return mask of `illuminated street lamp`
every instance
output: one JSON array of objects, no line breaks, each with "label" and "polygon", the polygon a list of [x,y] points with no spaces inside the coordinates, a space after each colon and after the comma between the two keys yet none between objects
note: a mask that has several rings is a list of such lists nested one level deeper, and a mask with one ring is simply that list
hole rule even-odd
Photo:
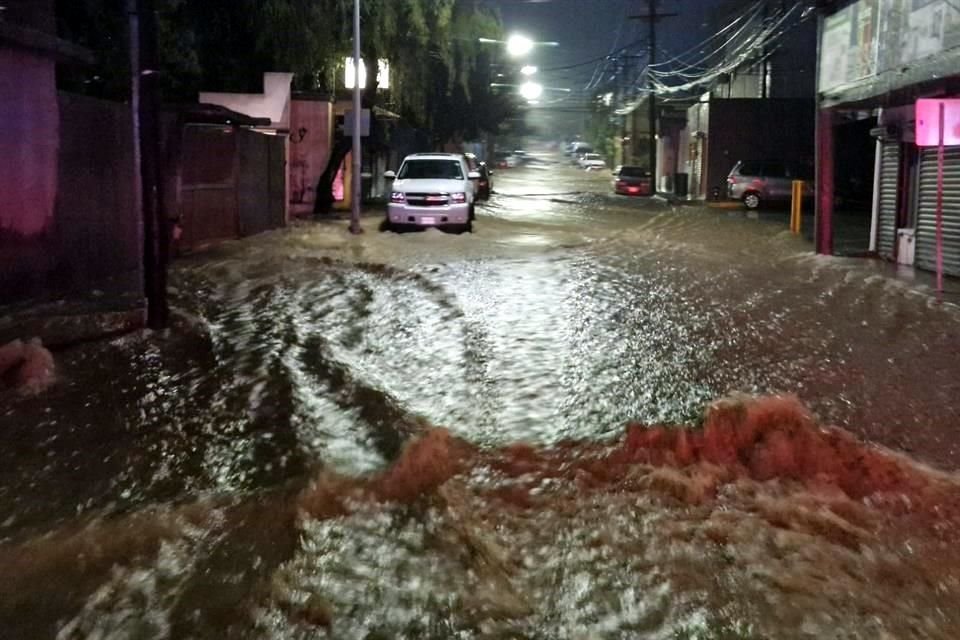
[{"label": "illuminated street lamp", "polygon": [[[353,56],[345,58],[344,71],[344,76],[345,88],[350,89],[354,88],[357,77],[359,75],[359,87],[363,89],[367,88],[367,72],[365,62],[361,59],[360,61],[358,74],[354,63]],[[390,67],[389,62],[385,59],[378,59],[377,84],[377,89],[386,90],[390,88]]]},{"label": "illuminated street lamp", "polygon": [[513,57],[520,57],[526,55],[532,50],[534,43],[530,38],[519,34],[513,34],[506,40],[506,49],[508,54]]},{"label": "illuminated street lamp", "polygon": [[528,76],[532,76],[538,72],[538,67],[531,65],[524,65],[520,70],[521,74]]},{"label": "illuminated street lamp", "polygon": [[525,99],[529,101],[535,101],[539,99],[543,93],[544,89],[541,84],[533,82],[527,82],[519,86],[519,94]]},{"label": "illuminated street lamp", "polygon": [[559,46],[559,42],[547,41],[534,41],[524,35],[518,34],[511,34],[506,41],[487,38],[479,38],[478,41],[482,43],[487,43],[504,44],[507,52],[512,57],[520,57],[526,55],[531,52],[534,46]]}]

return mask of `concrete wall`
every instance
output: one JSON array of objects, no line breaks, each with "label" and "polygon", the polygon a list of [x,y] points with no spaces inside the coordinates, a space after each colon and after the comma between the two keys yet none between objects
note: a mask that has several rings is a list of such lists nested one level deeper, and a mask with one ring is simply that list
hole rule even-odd
[{"label": "concrete wall", "polygon": [[707,153],[707,172],[701,189],[709,197],[714,188],[719,188],[722,195],[726,192],[726,176],[738,160],[781,160],[789,162],[814,164],[815,109],[813,100],[739,99],[724,100],[715,99],[710,101]]},{"label": "concrete wall", "polygon": [[332,105],[330,101],[307,99],[294,99],[291,106],[290,159],[289,169],[290,179],[290,213],[295,217],[312,215],[316,196],[316,186],[320,176],[325,169],[330,154],[332,142],[333,114]]},{"label": "concrete wall", "polygon": [[59,122],[55,84],[55,70],[53,61],[22,50],[0,49],[0,233],[35,237],[47,231],[52,221],[56,187]]},{"label": "concrete wall", "polygon": [[26,82],[13,90],[0,92],[5,115],[12,115],[9,106],[29,94],[34,100],[27,111],[21,111],[18,119],[0,118],[0,149],[0,211],[4,223],[0,233],[0,303],[103,287],[105,281],[124,282],[121,288],[139,290],[141,255],[140,221],[136,218],[130,110],[126,105],[55,92],[52,74],[43,90]]},{"label": "concrete wall", "polygon": [[61,146],[59,160],[59,182],[54,224],[59,251],[54,283],[67,287],[82,287],[106,278],[121,276],[127,278],[139,271],[142,260],[141,221],[137,215],[131,113],[128,105],[63,93],[59,97],[61,117]]},{"label": "concrete wall", "polygon": [[54,66],[52,61],[22,50],[0,49],[0,304],[28,295],[41,286],[54,261],[50,249],[57,182],[57,163],[60,126],[55,87]]},{"label": "concrete wall", "polygon": [[240,113],[253,117],[270,119],[272,128],[287,130],[290,126],[291,94],[291,83],[294,75],[290,73],[264,73],[264,92],[256,94],[205,92],[199,93],[199,102],[203,103],[219,105]]}]

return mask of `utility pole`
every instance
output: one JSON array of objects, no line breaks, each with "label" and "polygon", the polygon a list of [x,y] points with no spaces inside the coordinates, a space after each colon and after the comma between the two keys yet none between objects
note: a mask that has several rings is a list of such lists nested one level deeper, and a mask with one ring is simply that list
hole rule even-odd
[{"label": "utility pole", "polygon": [[167,266],[169,259],[169,239],[168,225],[162,201],[160,150],[159,89],[159,58],[155,9],[153,0],[127,0],[126,5],[130,33],[131,99],[134,150],[136,207],[142,223],[144,291],[147,303],[147,325],[154,330],[167,327],[169,314],[167,299]]},{"label": "utility pole", "polygon": [[651,191],[656,193],[656,164],[657,158],[656,137],[657,107],[652,75],[650,71],[656,62],[656,27],[658,22],[665,18],[678,16],[678,13],[663,13],[658,11],[659,0],[647,0],[647,13],[643,15],[631,16],[631,18],[648,22],[648,89],[649,149],[649,170],[651,174]]},{"label": "utility pole", "polygon": [[[360,70],[363,63],[360,52],[360,0],[354,0],[353,41],[354,79],[353,102],[352,170],[352,186],[350,231],[353,235],[362,233],[362,228],[360,224],[360,212],[362,183],[361,129],[362,117]],[[377,73],[373,69],[368,73]]]}]

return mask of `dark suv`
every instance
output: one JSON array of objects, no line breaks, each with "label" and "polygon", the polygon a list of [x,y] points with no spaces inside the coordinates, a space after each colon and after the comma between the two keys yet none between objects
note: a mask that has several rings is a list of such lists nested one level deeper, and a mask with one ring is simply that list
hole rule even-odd
[{"label": "dark suv", "polygon": [[812,168],[779,161],[738,161],[727,178],[727,194],[729,198],[742,201],[748,209],[757,209],[763,204],[778,202],[782,203],[791,201],[792,195],[792,181],[797,180],[804,180],[804,198],[812,197],[814,192]]}]

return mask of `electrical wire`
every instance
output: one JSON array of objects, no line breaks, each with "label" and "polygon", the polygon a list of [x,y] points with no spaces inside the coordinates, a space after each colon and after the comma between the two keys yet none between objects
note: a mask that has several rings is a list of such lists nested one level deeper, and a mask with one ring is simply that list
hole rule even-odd
[{"label": "electrical wire", "polygon": [[691,90],[709,82],[743,65],[757,49],[767,46],[772,41],[781,37],[787,30],[781,28],[784,24],[796,11],[798,5],[795,5],[781,15],[772,17],[756,34],[739,45],[730,55],[725,57],[724,63],[716,66],[698,77],[680,85],[667,85],[655,73],[649,76],[650,83],[657,94],[673,94]]},{"label": "electrical wire", "polygon": [[[695,79],[709,70],[704,64],[719,54],[723,54],[726,59],[732,55],[728,47],[749,27],[754,26],[753,22],[763,5],[762,3],[756,5],[751,13],[742,15],[741,18],[748,18],[744,24],[722,44],[709,54],[706,55],[694,64],[686,64],[683,70],[660,71],[652,68],[651,73],[660,77],[680,76],[689,79]],[[751,38],[747,38],[738,45],[734,52],[751,43]],[[700,73],[690,73],[690,69],[698,69]],[[775,15],[764,20],[774,20],[779,16]],[[731,23],[728,27],[732,26],[736,23]]]},{"label": "electrical wire", "polygon": [[[681,53],[671,57],[667,60],[650,65],[651,67],[656,68],[662,67],[672,63],[677,62],[688,68],[698,67],[702,60],[692,64],[685,62],[682,58],[706,46],[713,41],[717,39],[742,21],[746,20],[748,25],[762,8],[765,0],[756,0],[753,5],[737,18],[726,25],[708,38]],[[720,51],[740,33],[742,32],[743,26],[741,29],[723,44],[718,47],[708,58],[718,51]]]},{"label": "electrical wire", "polygon": [[[651,87],[645,93],[649,94],[651,90],[658,95],[667,96],[688,91],[712,82],[724,74],[732,72],[749,60],[758,49],[769,47],[770,43],[780,39],[787,31],[806,19],[803,15],[794,25],[784,27],[785,22],[796,12],[797,4],[786,11],[779,10],[774,15],[764,19],[757,32],[726,53],[723,62],[710,69],[706,69],[700,74],[658,72],[648,68],[647,81]],[[639,98],[618,109],[618,113],[627,113],[637,107],[643,98]],[[761,58],[752,60],[750,64],[756,64],[767,59],[782,46],[778,44],[775,48],[766,50]],[[663,80],[670,77],[681,77],[687,81],[679,85],[668,85]],[[740,29],[738,33],[751,23],[755,15],[751,15],[751,19]],[[724,44],[728,44],[737,36],[733,36]]]}]

